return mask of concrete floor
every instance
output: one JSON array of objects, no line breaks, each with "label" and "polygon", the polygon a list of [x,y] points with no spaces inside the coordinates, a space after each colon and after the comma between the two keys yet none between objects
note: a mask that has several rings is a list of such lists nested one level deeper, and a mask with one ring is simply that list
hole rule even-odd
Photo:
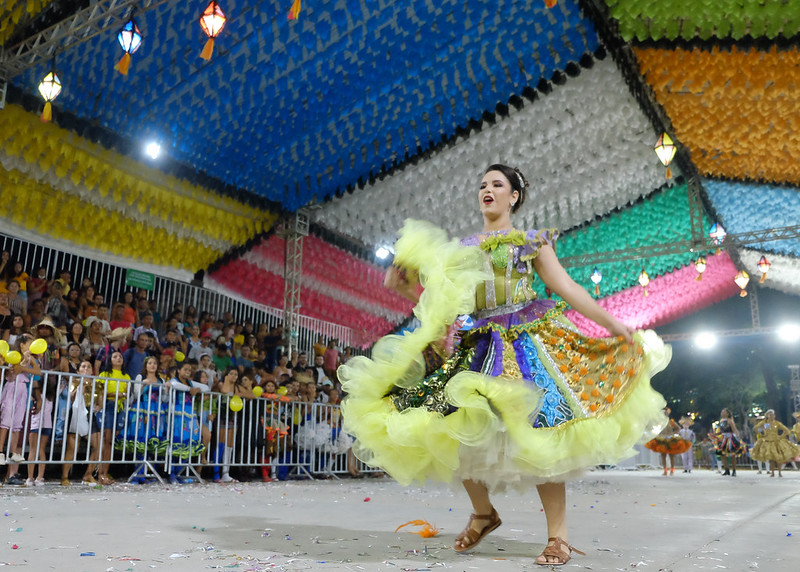
[{"label": "concrete floor", "polygon": [[[403,488],[387,478],[355,480],[163,486],[157,485],[118,485],[94,489],[83,486],[61,487],[56,483],[31,489],[0,487],[0,565],[38,571],[248,570],[438,571],[500,571],[549,569],[532,563],[547,541],[543,518],[537,496],[502,495],[494,500],[504,523],[471,554],[456,554],[451,548],[454,536],[463,528],[469,513],[466,497],[439,484],[424,488]],[[567,485],[571,541],[588,556],[575,555],[564,569],[669,571],[710,570],[782,572],[800,570],[800,473],[788,470],[781,479],[741,470],[735,479],[706,470],[664,478],[658,471],[591,471],[584,479]],[[424,539],[394,528],[413,519],[425,519],[442,528],[437,537]]]}]

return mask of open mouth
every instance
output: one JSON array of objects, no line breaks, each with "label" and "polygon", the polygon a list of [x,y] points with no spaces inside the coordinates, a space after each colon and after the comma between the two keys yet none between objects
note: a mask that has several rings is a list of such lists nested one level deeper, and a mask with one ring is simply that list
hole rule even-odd
[{"label": "open mouth", "polygon": [[492,204],[494,201],[493,197],[492,197],[488,195],[483,198],[483,204],[488,205]]}]

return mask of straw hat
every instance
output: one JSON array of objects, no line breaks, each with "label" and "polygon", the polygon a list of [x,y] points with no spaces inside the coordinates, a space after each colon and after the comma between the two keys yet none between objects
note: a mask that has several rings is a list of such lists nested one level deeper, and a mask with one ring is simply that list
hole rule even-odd
[{"label": "straw hat", "polygon": [[131,333],[132,329],[131,327],[126,328],[118,327],[111,331],[111,333],[107,337],[108,341],[110,342],[122,339],[126,339]]},{"label": "straw hat", "polygon": [[59,328],[56,327],[49,315],[45,315],[45,317],[36,325],[31,328],[31,332],[35,337],[39,337],[38,330],[41,327],[47,327],[51,329],[55,340],[56,344],[60,344],[62,339],[62,333]]}]

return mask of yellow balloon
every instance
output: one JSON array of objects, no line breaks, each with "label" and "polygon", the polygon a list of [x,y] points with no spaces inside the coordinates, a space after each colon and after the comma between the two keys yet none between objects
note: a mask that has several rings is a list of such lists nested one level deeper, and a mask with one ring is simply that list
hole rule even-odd
[{"label": "yellow balloon", "polygon": [[10,348],[8,342],[5,340],[0,340],[0,355],[4,356],[9,352]]},{"label": "yellow balloon", "polygon": [[175,355],[175,358],[177,362],[182,362],[185,360],[185,356],[183,352],[179,351],[177,351]]},{"label": "yellow balloon", "polygon": [[284,386],[277,388],[277,394],[282,395],[287,395],[288,391],[286,387]]},{"label": "yellow balloon", "polygon": [[48,345],[45,339],[39,338],[32,342],[29,348],[30,352],[37,355],[42,354],[47,350]]},{"label": "yellow balloon", "polygon": [[252,391],[256,398],[260,398],[263,393],[263,389],[259,386],[257,386],[253,388]]},{"label": "yellow balloon", "polygon": [[240,411],[243,407],[243,402],[241,396],[233,396],[230,400],[229,405],[230,409],[235,412]]},{"label": "yellow balloon", "polygon": [[22,358],[21,354],[16,351],[9,351],[5,356],[6,362],[12,365],[19,364]]}]

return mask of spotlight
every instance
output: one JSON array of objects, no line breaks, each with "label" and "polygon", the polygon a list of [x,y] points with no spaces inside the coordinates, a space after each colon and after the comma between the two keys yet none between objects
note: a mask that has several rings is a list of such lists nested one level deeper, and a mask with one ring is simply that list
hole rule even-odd
[{"label": "spotlight", "polygon": [[155,142],[150,142],[146,144],[145,150],[146,154],[151,158],[155,160],[159,157],[161,151],[161,147],[159,143]]},{"label": "spotlight", "polygon": [[800,327],[796,324],[784,324],[778,328],[777,333],[780,340],[785,342],[792,343],[797,342],[800,338]]},{"label": "spotlight", "polygon": [[717,337],[714,333],[710,332],[699,332],[695,337],[694,343],[698,348],[706,350],[714,347],[717,343]]},{"label": "spotlight", "polygon": [[376,251],[376,255],[379,259],[383,260],[387,258],[392,253],[391,249],[381,246]]}]

